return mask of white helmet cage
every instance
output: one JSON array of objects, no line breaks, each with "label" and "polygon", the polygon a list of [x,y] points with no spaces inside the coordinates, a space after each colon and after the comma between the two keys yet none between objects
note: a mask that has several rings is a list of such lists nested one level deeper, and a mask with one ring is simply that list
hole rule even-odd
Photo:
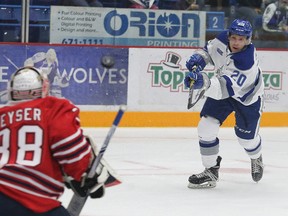
[{"label": "white helmet cage", "polygon": [[43,75],[39,70],[33,67],[25,66],[26,67],[19,68],[16,72],[12,74],[10,82],[8,85],[8,94],[9,100],[15,101],[22,100],[29,100],[38,98],[42,98],[46,97],[49,93],[49,82],[47,76]]}]

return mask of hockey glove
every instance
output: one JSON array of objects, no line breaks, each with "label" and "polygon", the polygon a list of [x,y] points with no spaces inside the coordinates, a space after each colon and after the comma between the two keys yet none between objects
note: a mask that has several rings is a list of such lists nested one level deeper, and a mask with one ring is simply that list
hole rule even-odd
[{"label": "hockey glove", "polygon": [[69,176],[65,176],[65,184],[67,188],[72,189],[74,193],[81,197],[85,197],[88,193],[88,190],[91,198],[101,198],[104,194],[105,190],[105,186],[104,184],[107,179],[108,179],[109,175],[106,168],[100,163],[97,169],[96,173],[92,178],[88,178],[86,172],[83,176],[81,182],[79,181],[74,180],[73,178]]},{"label": "hockey glove", "polygon": [[[92,178],[88,178],[87,175],[90,169],[90,167],[88,169],[82,176],[82,177],[81,181],[75,181],[72,177],[68,176],[64,173],[64,178],[66,187],[72,189],[76,195],[83,197],[87,195],[89,189],[89,193],[92,199],[93,198],[100,198],[104,195],[105,189],[105,187],[109,187],[117,185],[121,183],[117,174],[116,173],[110,166],[102,156],[102,158],[99,165],[97,166],[95,175]],[[91,166],[93,162],[97,157],[98,153],[97,149],[96,144],[91,136],[85,135],[87,141],[91,146],[93,151],[92,156],[92,160],[90,165]]]},{"label": "hockey glove", "polygon": [[191,82],[193,82],[193,88],[196,89],[200,89],[202,88],[204,83],[203,81],[203,77],[202,73],[189,72],[186,76],[184,80],[184,83],[187,88],[190,88],[191,86]]},{"label": "hockey glove", "polygon": [[109,174],[105,166],[104,166],[100,163],[98,167],[97,168],[96,173],[93,178],[84,177],[84,183],[83,187],[87,194],[88,189],[90,192],[89,194],[91,198],[101,198],[104,194],[105,190],[105,186],[104,184],[108,178],[109,176]]},{"label": "hockey glove", "polygon": [[207,90],[210,86],[211,82],[207,74],[203,72],[198,73],[190,72],[185,76],[184,82],[185,86],[189,88],[193,86],[194,89],[203,89]]},{"label": "hockey glove", "polygon": [[193,54],[186,62],[186,66],[189,71],[192,71],[197,73],[203,70],[206,65],[206,63],[204,59],[201,55],[197,54]]}]

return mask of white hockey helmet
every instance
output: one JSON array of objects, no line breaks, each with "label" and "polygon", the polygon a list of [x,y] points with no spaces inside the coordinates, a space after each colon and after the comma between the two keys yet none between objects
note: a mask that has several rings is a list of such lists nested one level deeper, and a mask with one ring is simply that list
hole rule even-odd
[{"label": "white hockey helmet", "polygon": [[9,100],[15,101],[22,100],[29,100],[38,98],[42,98],[46,97],[49,93],[49,82],[47,78],[47,76],[43,75],[39,70],[33,67],[26,66],[19,69],[14,73],[12,74],[10,82],[8,85]]}]

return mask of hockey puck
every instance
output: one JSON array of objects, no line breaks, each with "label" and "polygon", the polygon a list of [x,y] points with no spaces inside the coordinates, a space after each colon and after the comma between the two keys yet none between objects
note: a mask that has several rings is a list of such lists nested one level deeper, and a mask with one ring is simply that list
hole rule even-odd
[{"label": "hockey puck", "polygon": [[104,55],[101,59],[101,63],[103,67],[108,68],[110,68],[114,66],[115,62],[113,57],[109,55]]}]

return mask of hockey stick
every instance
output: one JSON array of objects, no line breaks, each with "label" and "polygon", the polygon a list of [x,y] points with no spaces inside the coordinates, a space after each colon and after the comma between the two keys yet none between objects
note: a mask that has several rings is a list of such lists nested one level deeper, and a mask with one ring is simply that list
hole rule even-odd
[{"label": "hockey stick", "polygon": [[[199,100],[204,96],[206,89],[201,89],[197,92],[194,102],[193,101],[193,94],[194,90],[193,85],[194,87],[195,80],[191,80],[189,91],[188,101],[187,108],[188,109],[192,108],[195,104],[196,105]],[[196,68],[197,67],[193,67],[192,70],[194,71]]]},{"label": "hockey stick", "polygon": [[189,93],[188,100],[187,109],[190,109],[192,106],[191,107],[192,103],[193,93],[194,89],[193,88],[194,80],[192,80],[190,84]]},{"label": "hockey stick", "polygon": [[199,92],[197,93],[196,98],[194,102],[192,102],[193,94],[194,90],[193,87],[194,86],[190,87],[189,91],[189,95],[187,109],[189,109],[193,107],[195,105],[196,105],[199,100],[204,96],[205,90],[206,89],[203,89]]},{"label": "hockey stick", "polygon": [[[118,112],[110,129],[100,150],[98,155],[92,165],[90,170],[88,174],[88,178],[92,178],[95,175],[97,166],[100,164],[101,159],[103,156],[116,129],[125,111],[126,107],[122,106],[121,106]],[[85,204],[87,199],[89,196],[89,191],[88,191],[86,196],[84,197],[77,196],[75,193],[72,198],[73,199],[71,199],[67,209],[70,215],[73,216],[79,216],[80,213]]]}]

